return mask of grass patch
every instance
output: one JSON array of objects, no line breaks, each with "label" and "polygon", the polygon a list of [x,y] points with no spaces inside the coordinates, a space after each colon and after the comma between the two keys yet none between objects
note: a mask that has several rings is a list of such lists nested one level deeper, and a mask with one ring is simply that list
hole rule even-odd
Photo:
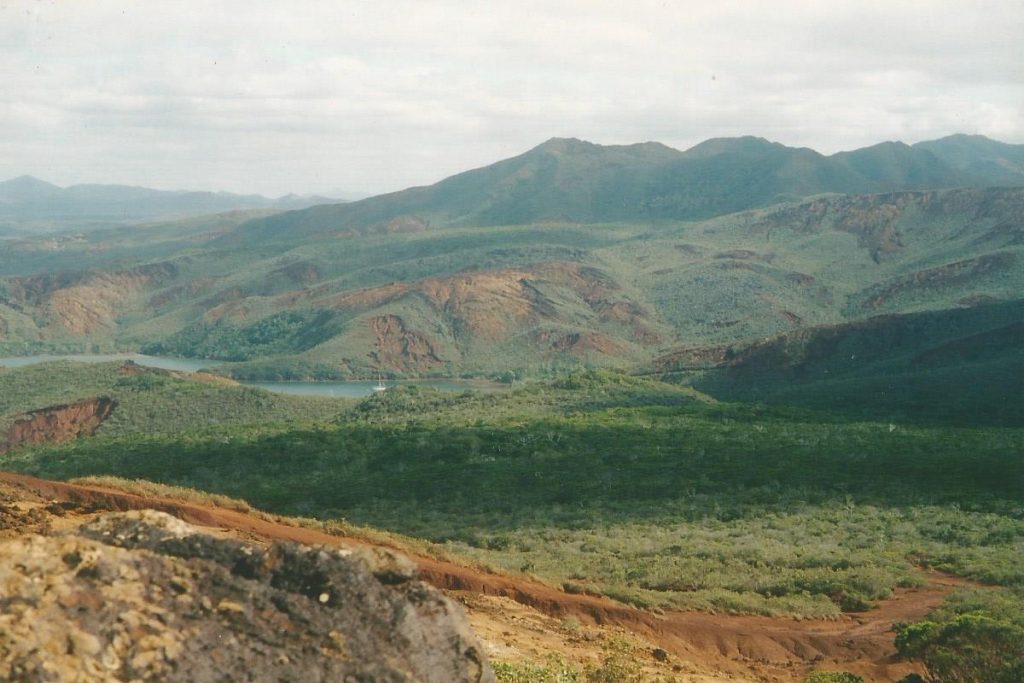
[{"label": "grass patch", "polygon": [[70,483],[107,488],[145,497],[158,497],[248,513],[258,512],[246,501],[241,499],[181,486],[156,483],[140,479],[128,479],[107,475],[105,476],[91,476],[69,479]]}]

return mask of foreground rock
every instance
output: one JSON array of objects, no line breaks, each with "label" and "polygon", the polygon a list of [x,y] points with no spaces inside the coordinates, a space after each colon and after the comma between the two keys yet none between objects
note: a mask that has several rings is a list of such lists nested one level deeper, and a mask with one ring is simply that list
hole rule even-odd
[{"label": "foreground rock", "polygon": [[403,558],[382,550],[351,551],[278,543],[267,549],[231,540],[211,537],[164,513],[145,511],[101,516],[68,536],[29,535],[0,543],[0,681],[186,681],[193,683],[232,681],[316,681],[478,683],[495,679],[459,608],[435,590],[414,579],[414,566]]}]

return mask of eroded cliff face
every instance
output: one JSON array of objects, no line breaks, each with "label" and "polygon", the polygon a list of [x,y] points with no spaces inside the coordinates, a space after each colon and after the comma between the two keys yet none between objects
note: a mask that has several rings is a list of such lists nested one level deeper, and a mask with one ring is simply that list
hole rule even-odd
[{"label": "eroded cliff face", "polygon": [[494,676],[459,607],[434,589],[416,580],[413,562],[384,549],[350,550],[277,543],[268,548],[210,536],[169,515],[148,510],[104,515],[61,537],[29,535],[0,543],[0,596],[16,596],[0,613],[0,680],[217,682],[224,681],[374,681],[382,683],[493,683]]},{"label": "eroded cliff face", "polygon": [[58,333],[84,335],[113,330],[119,313],[148,288],[171,281],[178,276],[178,267],[169,261],[120,270],[88,272],[60,272],[10,278],[6,280],[11,302],[21,306],[32,306],[47,323],[41,327],[41,334]]},{"label": "eroded cliff face", "polygon": [[111,415],[117,404],[116,400],[108,397],[96,397],[74,403],[51,406],[32,411],[18,417],[8,430],[0,446],[0,453],[22,445],[46,443],[60,443],[93,434],[104,421]]}]

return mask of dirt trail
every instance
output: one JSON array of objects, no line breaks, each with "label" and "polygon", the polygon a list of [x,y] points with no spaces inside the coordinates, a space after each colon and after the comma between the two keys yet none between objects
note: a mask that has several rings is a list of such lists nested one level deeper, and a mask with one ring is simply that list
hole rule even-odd
[{"label": "dirt trail", "polygon": [[[844,615],[836,620],[794,619],[681,612],[656,615],[598,596],[572,594],[531,579],[488,572],[431,557],[410,555],[419,565],[423,579],[434,585],[464,596],[472,614],[475,601],[478,608],[490,608],[489,615],[477,615],[477,622],[514,641],[514,633],[494,625],[496,600],[509,599],[557,620],[572,618],[584,626],[622,631],[641,637],[679,660],[720,674],[721,678],[701,676],[698,680],[794,681],[814,668],[847,669],[874,681],[894,681],[914,669],[894,659],[892,625],[896,622],[920,618],[939,605],[951,591],[970,582],[946,575],[928,574],[926,587],[900,590],[890,599],[882,601],[868,612]],[[331,535],[317,530],[264,519],[248,513],[165,498],[140,496],[113,489],[37,479],[29,476],[0,472],[0,483],[49,499],[74,502],[87,510],[157,509],[193,524],[256,539],[293,541],[306,544],[365,545],[367,541]],[[470,596],[489,596],[488,600],[475,600]]]}]

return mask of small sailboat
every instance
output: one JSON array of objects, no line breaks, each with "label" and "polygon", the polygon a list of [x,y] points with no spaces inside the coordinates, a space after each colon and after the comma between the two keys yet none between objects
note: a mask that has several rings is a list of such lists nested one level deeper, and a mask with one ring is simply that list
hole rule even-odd
[{"label": "small sailboat", "polygon": [[378,380],[377,385],[373,387],[373,392],[378,393],[383,392],[387,390],[387,386],[383,382],[382,377],[380,371],[378,371]]}]

